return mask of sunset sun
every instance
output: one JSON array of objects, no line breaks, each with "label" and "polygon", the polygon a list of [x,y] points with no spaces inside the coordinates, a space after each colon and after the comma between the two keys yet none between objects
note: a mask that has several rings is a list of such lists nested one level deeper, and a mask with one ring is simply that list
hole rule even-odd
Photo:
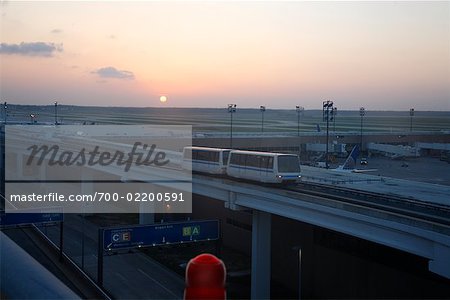
[{"label": "sunset sun", "polygon": [[160,96],[160,101],[161,103],[165,103],[167,101],[167,97],[165,96]]}]

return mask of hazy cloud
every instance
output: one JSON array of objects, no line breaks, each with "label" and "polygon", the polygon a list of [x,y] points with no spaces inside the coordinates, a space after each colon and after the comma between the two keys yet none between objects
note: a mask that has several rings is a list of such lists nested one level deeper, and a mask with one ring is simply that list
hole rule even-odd
[{"label": "hazy cloud", "polygon": [[112,34],[113,35],[109,35],[108,38],[111,39],[116,39],[116,36]]},{"label": "hazy cloud", "polygon": [[90,73],[96,74],[101,77],[104,78],[108,78],[127,79],[134,79],[134,75],[132,72],[124,70],[117,70],[116,68],[112,67],[104,67]]},{"label": "hazy cloud", "polygon": [[60,29],[54,29],[50,31],[50,33],[57,34],[63,33],[62,32],[62,30]]},{"label": "hazy cloud", "polygon": [[49,43],[41,42],[32,42],[28,43],[24,42],[19,43],[21,44],[14,44],[0,43],[0,54],[6,54],[30,56],[41,56],[48,57],[52,56],[56,52],[62,52],[63,48],[62,44]]}]

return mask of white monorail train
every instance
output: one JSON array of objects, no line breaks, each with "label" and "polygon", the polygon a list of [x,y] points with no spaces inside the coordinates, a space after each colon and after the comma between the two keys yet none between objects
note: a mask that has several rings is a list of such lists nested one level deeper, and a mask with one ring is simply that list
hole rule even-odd
[{"label": "white monorail train", "polygon": [[212,174],[227,175],[231,177],[267,183],[281,183],[296,182],[300,180],[300,163],[297,155],[276,153],[234,150],[217,148],[195,147],[185,147],[183,151],[183,168],[188,169],[192,168],[192,171]]}]

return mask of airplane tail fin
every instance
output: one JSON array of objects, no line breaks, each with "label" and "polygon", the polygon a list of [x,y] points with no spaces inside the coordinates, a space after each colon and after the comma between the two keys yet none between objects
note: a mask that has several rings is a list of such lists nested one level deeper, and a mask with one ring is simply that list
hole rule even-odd
[{"label": "airplane tail fin", "polygon": [[359,146],[357,145],[355,145],[352,150],[350,154],[347,158],[342,167],[344,169],[353,169],[355,168],[357,159],[359,155]]}]

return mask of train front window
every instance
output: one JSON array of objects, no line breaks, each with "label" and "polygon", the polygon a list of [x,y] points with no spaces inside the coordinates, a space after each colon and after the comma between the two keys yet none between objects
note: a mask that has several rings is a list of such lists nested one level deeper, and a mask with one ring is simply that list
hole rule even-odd
[{"label": "train front window", "polygon": [[285,173],[299,173],[300,169],[299,160],[297,156],[279,156],[278,159],[278,172]]}]

